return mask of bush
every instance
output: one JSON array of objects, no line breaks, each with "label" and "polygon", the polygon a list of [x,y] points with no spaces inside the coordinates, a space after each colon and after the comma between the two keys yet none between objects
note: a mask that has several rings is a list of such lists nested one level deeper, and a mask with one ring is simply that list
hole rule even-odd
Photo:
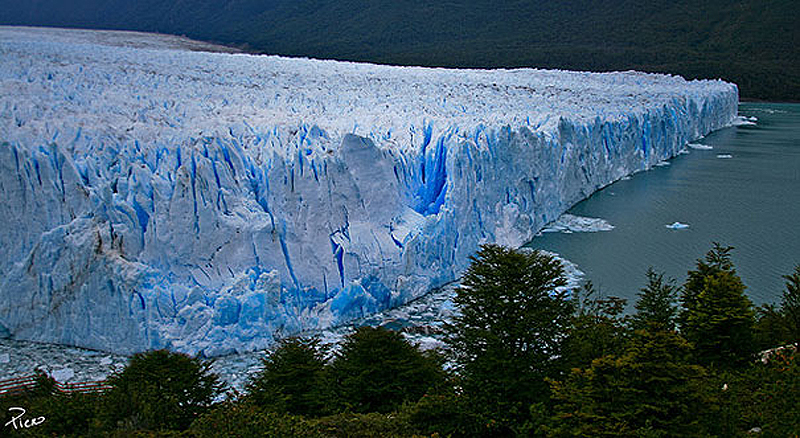
[{"label": "bush", "polygon": [[101,408],[99,419],[104,429],[143,430],[182,430],[188,427],[192,421],[209,407],[216,396],[221,393],[222,387],[216,376],[207,372],[210,364],[180,353],[174,353],[164,350],[159,350],[134,355],[125,369],[108,379],[112,389],[105,395]]},{"label": "bush", "polygon": [[566,335],[562,349],[562,366],[564,370],[588,367],[593,360],[608,355],[615,355],[623,353],[628,334],[627,319],[623,314],[627,301],[617,297],[598,297],[592,282],[587,282],[582,289],[582,293],[574,299],[580,303],[566,330]]},{"label": "bush", "polygon": [[708,407],[702,383],[706,375],[705,370],[699,366],[690,364],[691,346],[675,332],[659,331],[650,332],[642,330],[636,332],[627,345],[625,353],[619,356],[611,355],[596,359],[587,369],[575,369],[562,381],[551,381],[554,397],[557,402],[554,418],[549,427],[549,432],[556,436],[641,436],[704,436],[699,427],[702,423],[702,412]]},{"label": "bush", "polygon": [[262,360],[263,370],[248,384],[249,397],[256,405],[275,412],[315,416],[320,415],[325,407],[323,396],[323,381],[322,374],[325,366],[324,353],[319,347],[319,341],[315,339],[290,338],[280,342],[276,350]]},{"label": "bush", "polygon": [[404,405],[399,414],[417,431],[426,436],[437,434],[444,437],[464,437],[491,436],[492,430],[480,416],[475,414],[476,409],[469,407],[467,398],[452,391],[445,391],[423,396],[418,402]]},{"label": "bush", "polygon": [[193,437],[201,438],[210,437],[254,438],[268,437],[283,438],[345,437],[350,438],[378,438],[409,437],[415,432],[406,419],[395,414],[358,414],[346,413],[314,419],[307,419],[303,417],[264,411],[250,402],[224,402],[199,418],[192,424],[188,432]]},{"label": "bush", "polygon": [[[790,348],[778,348],[764,358],[765,362],[760,360],[748,368],[737,370],[728,370],[717,377],[715,385],[717,389],[720,407],[720,415],[715,420],[716,425],[721,430],[714,430],[718,436],[726,436],[743,435],[752,429],[760,428],[764,437],[794,437],[800,429],[800,408],[796,402],[800,397],[800,354]],[[724,385],[725,391],[718,391]]]},{"label": "bush", "polygon": [[338,408],[340,412],[348,410],[359,413],[375,412],[386,413],[397,409],[405,402],[415,402],[428,391],[444,383],[444,375],[441,358],[429,352],[424,353],[404,339],[400,333],[381,328],[361,327],[352,334],[346,337],[329,370],[329,384]]},{"label": "bush", "polygon": [[309,421],[310,429],[305,436],[312,437],[336,437],[359,438],[397,438],[413,436],[415,431],[406,420],[395,414],[388,414],[374,413],[362,414],[342,413]]},{"label": "bush", "polygon": [[37,431],[50,436],[85,436],[91,433],[101,399],[101,394],[85,394],[76,393],[72,394],[56,394],[42,399],[31,407],[36,414],[45,416],[46,420],[41,426],[37,427]]},{"label": "bush", "polygon": [[312,436],[309,424],[301,417],[264,411],[252,403],[237,401],[227,401],[215,407],[201,416],[193,422],[189,430],[191,435],[199,438],[210,437],[239,437],[243,438],[256,437],[276,437],[287,438]]},{"label": "bush", "polygon": [[771,304],[765,304],[757,308],[756,313],[756,322],[754,328],[754,343],[759,351],[765,350],[788,343],[791,336],[789,327],[782,311]]},{"label": "bush", "polygon": [[793,343],[800,344],[800,265],[797,265],[791,275],[783,276],[787,280],[784,293],[782,294],[781,309],[788,333],[788,340]]},{"label": "bush", "polygon": [[785,289],[782,295],[780,309],[770,304],[763,305],[757,309],[757,321],[755,327],[756,344],[760,351],[791,343],[795,344],[800,343],[800,265],[797,265],[792,274],[783,276],[787,280]]}]

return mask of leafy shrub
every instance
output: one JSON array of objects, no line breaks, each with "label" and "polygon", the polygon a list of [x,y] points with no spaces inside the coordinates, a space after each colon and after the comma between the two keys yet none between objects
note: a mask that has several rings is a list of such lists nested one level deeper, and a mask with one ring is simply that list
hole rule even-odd
[{"label": "leafy shrub", "polygon": [[322,373],[325,367],[324,352],[320,350],[318,339],[289,338],[280,342],[278,348],[262,360],[263,369],[249,384],[247,389],[252,402],[261,407],[275,412],[299,415],[319,415],[324,408]]},{"label": "leafy shrub", "polygon": [[703,436],[702,432],[698,430],[707,401],[702,383],[707,374],[702,367],[691,364],[691,346],[675,332],[642,330],[636,332],[627,345],[625,353],[619,356],[611,355],[595,359],[587,369],[573,369],[563,381],[551,381],[556,408],[550,431],[555,436],[569,435],[580,436],[635,436],[640,433],[649,436]]},{"label": "leafy shrub", "polygon": [[775,350],[749,368],[722,374],[718,380],[717,386],[725,385],[726,390],[719,396],[723,418],[716,421],[725,424],[725,428],[717,433],[721,436],[729,436],[735,433],[743,434],[754,428],[762,429],[762,437],[794,437],[800,430],[800,406],[797,402],[800,398],[800,354],[789,346]]},{"label": "leafy shrub", "polygon": [[228,401],[215,407],[201,416],[193,422],[189,430],[191,435],[199,438],[208,437],[239,437],[243,438],[256,437],[286,437],[286,438],[311,436],[311,429],[306,420],[301,417],[264,411],[252,403],[237,401]]},{"label": "leafy shrub", "polygon": [[566,330],[566,336],[562,349],[563,353],[562,362],[563,369],[568,370],[572,368],[584,368],[589,366],[593,360],[607,355],[623,353],[628,334],[627,319],[623,314],[627,301],[614,296],[604,297],[599,296],[592,283],[587,281],[582,290],[576,291],[575,300],[578,306]]},{"label": "leafy shrub", "polygon": [[180,353],[175,353],[164,350],[159,350],[134,355],[125,369],[108,379],[112,389],[105,395],[98,418],[105,429],[144,430],[182,430],[188,427],[194,419],[206,410],[222,389],[217,377],[208,371],[210,364]]},{"label": "leafy shrub", "polygon": [[401,416],[420,433],[427,436],[436,434],[446,437],[465,437],[486,436],[491,434],[492,430],[484,419],[474,412],[477,410],[469,406],[467,398],[452,391],[442,392],[424,396],[417,402],[404,405],[400,412]]},{"label": "leafy shrub", "polygon": [[310,421],[311,429],[308,436],[327,437],[370,438],[391,438],[410,437],[414,435],[414,429],[402,417],[395,414],[388,414],[374,413],[362,414],[342,413]]},{"label": "leafy shrub", "polygon": [[440,358],[430,353],[424,353],[404,339],[401,334],[383,328],[361,327],[352,334],[346,337],[339,352],[330,366],[329,375],[329,384],[340,411],[350,410],[361,413],[372,412],[386,413],[397,409],[405,402],[414,402],[431,389],[445,382]]}]

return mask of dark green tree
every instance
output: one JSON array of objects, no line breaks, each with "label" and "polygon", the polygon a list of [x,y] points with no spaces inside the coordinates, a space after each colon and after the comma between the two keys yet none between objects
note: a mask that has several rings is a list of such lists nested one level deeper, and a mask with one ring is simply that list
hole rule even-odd
[{"label": "dark green tree", "polygon": [[323,371],[325,366],[324,351],[320,347],[318,338],[291,338],[280,341],[277,348],[262,360],[263,370],[251,380],[247,388],[250,400],[256,405],[273,412],[309,416],[317,416],[324,412],[323,379]]},{"label": "dark green tree", "polygon": [[730,258],[731,247],[723,247],[714,242],[714,248],[705,256],[705,260],[698,260],[696,270],[688,272],[688,278],[681,298],[683,309],[679,316],[681,333],[695,346],[696,359],[702,364],[723,367],[738,365],[749,362],[754,351],[753,339],[755,318],[752,302],[745,294],[745,286],[736,273]]},{"label": "dark green tree", "polygon": [[548,386],[543,378],[557,374],[562,346],[573,309],[573,303],[565,299],[566,293],[557,289],[566,285],[561,263],[551,256],[537,251],[521,252],[495,245],[483,245],[472,259],[472,263],[464,275],[454,298],[459,313],[448,328],[448,342],[461,377],[465,395],[492,420],[497,421],[501,430],[504,425],[510,427],[526,416],[532,403],[548,400]]},{"label": "dark green tree", "polygon": [[599,296],[592,283],[587,281],[576,299],[580,303],[570,321],[562,351],[562,360],[564,369],[568,370],[572,368],[587,368],[593,360],[608,355],[617,355],[623,352],[628,333],[627,324],[627,317],[623,314],[627,301],[614,296],[606,297]]},{"label": "dark green tree", "polygon": [[754,328],[754,342],[757,350],[760,351],[769,349],[783,345],[788,342],[791,337],[787,322],[781,309],[772,304],[764,304],[756,309],[756,322]]},{"label": "dark green tree", "polygon": [[770,304],[764,304],[757,309],[757,319],[755,327],[756,344],[759,350],[764,350],[790,343],[800,343],[800,265],[798,265],[792,274],[783,276],[787,280],[786,287],[782,294],[780,307]]},{"label": "dark green tree", "polygon": [[785,292],[783,292],[781,304],[781,312],[784,318],[789,337],[789,342],[794,343],[800,343],[800,265],[797,265],[791,275],[783,276],[787,280]]},{"label": "dark green tree", "polygon": [[358,413],[367,413],[372,412],[385,413],[395,410],[405,402],[415,402],[427,392],[443,384],[445,377],[441,359],[434,353],[420,351],[418,347],[411,345],[400,333],[382,328],[376,328],[364,326],[345,338],[339,351],[330,365],[328,384],[334,394],[334,401],[340,412],[347,410]]},{"label": "dark green tree", "polygon": [[469,405],[467,400],[454,385],[450,386],[441,391],[423,396],[418,402],[404,405],[399,414],[404,418],[423,436],[434,436],[438,435],[444,437],[473,437],[487,434],[490,430],[482,420]]},{"label": "dark green tree", "polygon": [[687,279],[682,289],[680,300],[684,311],[679,313],[678,318],[678,323],[682,328],[686,323],[685,319],[688,315],[685,311],[691,308],[695,308],[698,296],[705,286],[706,278],[722,272],[736,273],[731,258],[730,253],[734,247],[725,247],[716,242],[713,242],[713,247],[703,258],[697,260],[695,269],[689,271]]},{"label": "dark green tree", "polygon": [[98,417],[106,429],[137,430],[185,430],[195,418],[208,409],[215,397],[220,394],[223,388],[216,375],[209,372],[210,363],[179,353],[170,352],[165,350],[157,350],[133,355],[127,366],[119,373],[111,376],[108,381],[112,388],[105,396]]},{"label": "dark green tree", "polygon": [[639,330],[631,337],[623,354],[606,356],[596,359],[585,369],[573,369],[564,380],[550,380],[555,402],[553,421],[543,427],[550,436],[590,436],[594,437],[643,436],[706,436],[700,428],[708,404],[702,384],[706,374],[702,367],[692,364],[691,345],[675,332]]},{"label": "dark green tree", "polygon": [[635,305],[636,312],[631,319],[631,324],[634,329],[650,329],[672,331],[676,328],[678,293],[673,279],[664,280],[664,274],[656,272],[650,267],[646,274],[648,282],[638,295],[638,300]]}]

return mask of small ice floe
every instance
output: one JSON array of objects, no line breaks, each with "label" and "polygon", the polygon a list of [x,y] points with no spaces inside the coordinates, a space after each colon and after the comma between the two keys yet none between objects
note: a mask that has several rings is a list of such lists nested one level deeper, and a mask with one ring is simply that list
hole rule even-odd
[{"label": "small ice floe", "polygon": [[690,148],[698,150],[712,150],[713,146],[703,144],[699,143],[689,143],[686,145]]},{"label": "small ice floe", "polygon": [[654,165],[656,167],[663,167],[670,166],[670,164],[668,161],[664,160],[659,162]]},{"label": "small ice floe", "polygon": [[9,353],[3,353],[1,354],[0,355],[0,364],[3,364],[10,363],[10,357]]},{"label": "small ice floe", "polygon": [[755,111],[762,112],[770,114],[783,114],[787,113],[787,111],[774,109],[764,108],[751,108],[750,111]]},{"label": "small ice floe", "polygon": [[733,156],[729,154],[718,154],[716,157],[719,159],[728,159],[733,158]]},{"label": "small ice floe", "polygon": [[105,356],[100,360],[99,364],[103,366],[107,366],[112,365],[113,361],[113,359],[109,356]]},{"label": "small ice floe", "polygon": [[689,227],[689,225],[677,221],[671,224],[667,225],[666,224],[666,228],[672,229],[674,230],[685,229]]},{"label": "small ice floe", "polygon": [[757,119],[754,117],[739,116],[733,120],[732,125],[733,126],[755,126],[756,124]]},{"label": "small ice floe", "polygon": [[558,232],[568,234],[575,232],[596,232],[613,230],[614,226],[605,220],[600,218],[585,217],[568,214],[563,214],[555,221],[542,230],[543,233]]},{"label": "small ice floe", "polygon": [[625,176],[619,179],[622,181],[627,181],[633,179],[631,178],[633,177],[625,175],[627,176]]},{"label": "small ice floe", "polygon": [[690,153],[690,151],[686,148],[685,147],[677,152],[679,153],[677,154],[681,155],[685,155]]},{"label": "small ice floe", "polygon": [[74,370],[68,367],[54,370],[50,373],[52,378],[59,382],[66,382],[73,378],[75,374]]}]

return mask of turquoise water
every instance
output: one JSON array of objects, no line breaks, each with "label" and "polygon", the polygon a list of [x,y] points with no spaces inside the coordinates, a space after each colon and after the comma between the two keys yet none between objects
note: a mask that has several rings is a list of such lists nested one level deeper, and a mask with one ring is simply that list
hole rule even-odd
[{"label": "turquoise water", "polygon": [[[713,150],[694,150],[670,160],[670,165],[633,175],[631,179],[614,183],[573,207],[569,214],[603,218],[616,227],[612,231],[592,233],[548,233],[534,239],[528,246],[556,252],[575,263],[603,294],[627,298],[631,304],[645,281],[645,270],[651,266],[682,282],[695,261],[709,250],[714,241],[735,247],[732,259],[755,304],[779,301],[785,282],[780,276],[790,273],[795,265],[800,263],[800,104],[741,103],[740,115],[758,118],[757,125],[726,128],[695,142],[713,146]],[[687,229],[675,230],[665,227],[677,221],[689,225]]]}]

